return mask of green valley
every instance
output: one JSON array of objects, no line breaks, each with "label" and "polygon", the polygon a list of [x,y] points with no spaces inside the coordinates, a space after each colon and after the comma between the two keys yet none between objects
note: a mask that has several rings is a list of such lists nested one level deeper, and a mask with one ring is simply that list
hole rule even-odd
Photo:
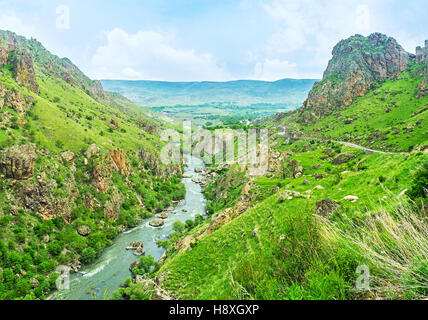
[{"label": "green valley", "polygon": [[[280,81],[178,82],[92,80],[68,59],[54,56],[37,40],[23,37],[9,31],[0,32],[0,300],[72,299],[153,300],[420,300],[428,298],[428,154],[427,124],[428,96],[428,42],[414,54],[407,53],[395,39],[379,33],[364,36],[356,35],[341,41],[334,48],[322,81],[285,79]],[[244,140],[244,154],[239,154],[241,140],[252,132],[255,140]],[[265,171],[253,174],[252,156]],[[57,282],[71,277],[72,285],[64,289]],[[178,126],[184,120],[193,121],[190,128]],[[228,159],[223,146],[234,154]],[[218,132],[225,134],[216,141]]]}]

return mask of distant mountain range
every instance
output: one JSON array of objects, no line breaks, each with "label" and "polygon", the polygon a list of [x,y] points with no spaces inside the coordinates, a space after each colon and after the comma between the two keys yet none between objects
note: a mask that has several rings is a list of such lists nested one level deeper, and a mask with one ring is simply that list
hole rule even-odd
[{"label": "distant mountain range", "polygon": [[231,104],[243,106],[261,103],[274,104],[279,104],[300,106],[306,98],[308,93],[313,86],[316,80],[312,79],[285,79],[273,82],[247,80],[243,80],[227,82],[175,82],[141,81],[102,80],[102,84],[105,90],[120,93],[139,105],[146,107],[175,106],[176,105]]}]

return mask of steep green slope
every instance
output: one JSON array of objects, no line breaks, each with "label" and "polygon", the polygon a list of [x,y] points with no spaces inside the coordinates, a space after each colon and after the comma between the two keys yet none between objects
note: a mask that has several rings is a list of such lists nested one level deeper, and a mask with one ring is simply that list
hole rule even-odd
[{"label": "steep green slope", "polygon": [[[170,246],[168,257],[155,274],[160,287],[180,299],[347,299],[380,297],[388,298],[418,297],[425,294],[410,286],[411,282],[419,288],[412,270],[420,267],[418,258],[427,259],[426,223],[415,210],[407,206],[405,198],[396,200],[401,191],[412,186],[412,179],[428,158],[424,153],[415,153],[410,156],[377,154],[367,155],[350,147],[325,146],[321,143],[298,142],[290,145],[279,144],[277,150],[291,155],[288,161],[297,160],[303,165],[303,175],[298,178],[260,178],[253,181],[258,187],[265,188],[267,179],[279,187],[276,192],[264,194],[257,204],[227,224],[218,226],[214,232],[208,232],[210,221],[182,233],[177,245]],[[387,245],[384,255],[391,265],[379,266],[367,252],[366,248],[356,241],[359,232],[368,232],[367,243],[381,231],[385,233],[377,245]],[[380,291],[360,292],[355,288],[357,266],[368,264],[373,277],[372,285]],[[386,217],[390,217],[393,211],[397,212],[389,225],[392,229],[402,230],[410,217],[414,218],[411,228],[417,228],[412,236],[407,229],[398,235],[404,239],[396,240],[397,235],[381,229]],[[316,210],[318,203],[327,198],[332,199],[340,208],[331,213]],[[334,164],[337,156],[345,153],[352,153],[357,157],[343,164]],[[392,268],[393,260],[403,267],[398,276],[386,268]],[[407,260],[403,260],[397,253],[404,248],[411,251]],[[135,295],[142,283],[137,283],[128,289]],[[355,203],[343,199],[350,194],[359,198]],[[373,230],[368,227],[378,219],[379,230]],[[179,249],[185,241],[194,243],[186,249]],[[294,194],[289,201],[282,194]],[[349,240],[341,233],[356,237]],[[403,285],[402,289],[392,290],[399,284]],[[415,237],[414,242],[409,240],[409,236]],[[313,151],[306,151],[308,145]],[[385,281],[390,284],[383,287]],[[317,188],[320,184],[324,189]]]},{"label": "steep green slope", "polygon": [[[6,54],[0,64],[0,100],[1,104],[0,121],[0,166],[2,173],[0,181],[0,299],[43,299],[55,286],[55,281],[58,275],[55,271],[58,265],[67,265],[76,270],[83,264],[92,262],[118,233],[136,225],[140,220],[184,197],[184,187],[181,183],[181,166],[164,166],[159,159],[159,152],[163,144],[158,133],[165,125],[147,117],[141,109],[119,95],[105,93],[99,85],[88,78],[67,60],[52,55],[35,40],[28,40],[8,32],[0,32],[0,47]],[[22,58],[14,59],[15,54]]]}]

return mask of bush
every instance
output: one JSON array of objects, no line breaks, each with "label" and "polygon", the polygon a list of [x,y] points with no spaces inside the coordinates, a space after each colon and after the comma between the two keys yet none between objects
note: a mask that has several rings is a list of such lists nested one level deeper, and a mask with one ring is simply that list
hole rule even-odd
[{"label": "bush", "polygon": [[425,163],[422,167],[416,174],[413,180],[412,186],[409,192],[408,191],[408,195],[412,200],[416,200],[420,198],[425,198],[425,202],[428,195],[428,163]]},{"label": "bush", "polygon": [[97,255],[95,249],[89,247],[85,249],[84,249],[81,255],[81,259],[82,263],[87,264],[88,264],[94,261],[95,260]]},{"label": "bush", "polygon": [[181,232],[185,230],[185,226],[182,222],[178,221],[176,221],[173,225],[173,230],[176,232]]}]

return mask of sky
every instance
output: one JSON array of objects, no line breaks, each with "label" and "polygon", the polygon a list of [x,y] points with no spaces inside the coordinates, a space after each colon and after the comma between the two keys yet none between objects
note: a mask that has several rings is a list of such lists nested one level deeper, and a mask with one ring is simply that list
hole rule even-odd
[{"label": "sky", "polygon": [[246,79],[273,81],[285,78],[301,78],[320,79],[330,59],[333,46],[339,41],[355,34],[368,35],[373,32],[381,32],[393,37],[409,52],[414,53],[416,47],[428,39],[428,1],[424,0],[246,0],[122,0],[118,1],[96,0],[44,0],[38,1],[18,0],[0,0],[0,29],[13,31],[24,36],[37,38],[51,52],[61,57],[68,57],[84,72],[93,79],[149,80],[168,81],[223,81]]}]

